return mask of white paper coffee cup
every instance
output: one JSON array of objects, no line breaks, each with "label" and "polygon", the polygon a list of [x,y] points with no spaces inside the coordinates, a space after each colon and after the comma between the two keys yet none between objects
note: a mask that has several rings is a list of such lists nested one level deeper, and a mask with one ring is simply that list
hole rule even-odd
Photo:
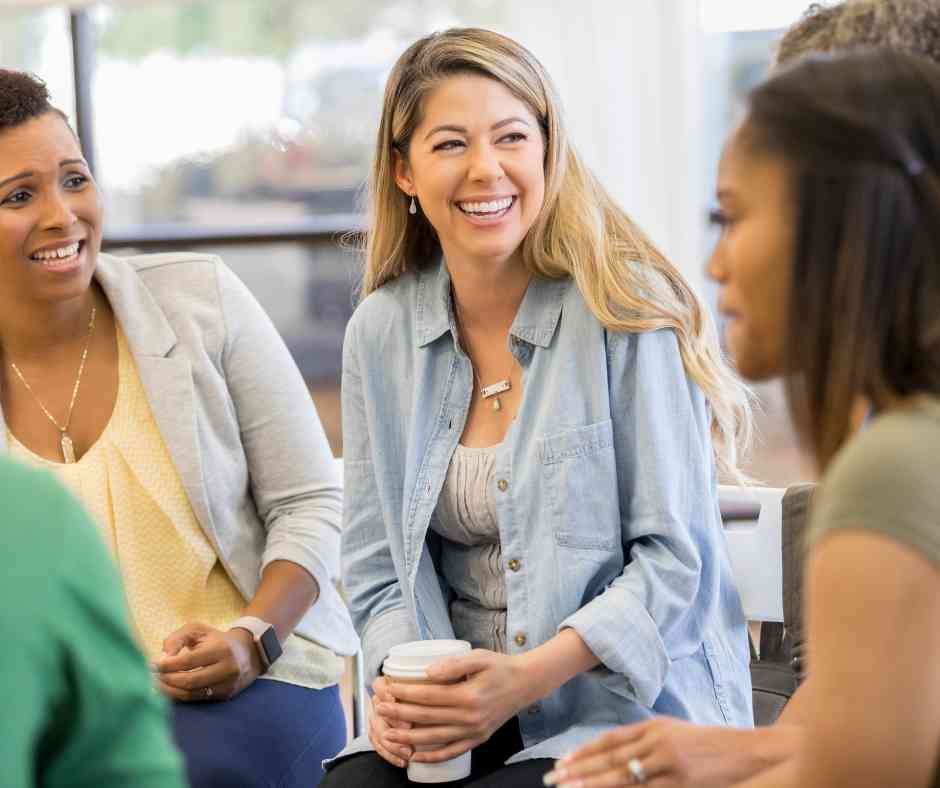
[{"label": "white paper coffee cup", "polygon": [[[388,677],[397,681],[411,683],[428,683],[426,667],[447,657],[462,656],[471,652],[471,646],[468,642],[459,640],[423,640],[393,646],[383,664],[383,674]],[[471,754],[469,751],[450,760],[439,763],[422,763],[410,762],[407,769],[409,781],[420,783],[438,783],[459,780],[469,776],[471,768]],[[438,747],[425,747],[417,746],[415,751],[438,749]]]}]

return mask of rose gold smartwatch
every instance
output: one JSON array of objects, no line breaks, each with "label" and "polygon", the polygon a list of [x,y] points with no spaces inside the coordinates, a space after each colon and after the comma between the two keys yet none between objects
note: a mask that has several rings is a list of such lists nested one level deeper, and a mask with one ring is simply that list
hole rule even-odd
[{"label": "rose gold smartwatch", "polygon": [[274,627],[269,623],[257,617],[246,616],[238,619],[231,624],[229,629],[241,628],[247,630],[252,636],[262,664],[262,673],[267,672],[271,666],[282,654],[282,647]]}]

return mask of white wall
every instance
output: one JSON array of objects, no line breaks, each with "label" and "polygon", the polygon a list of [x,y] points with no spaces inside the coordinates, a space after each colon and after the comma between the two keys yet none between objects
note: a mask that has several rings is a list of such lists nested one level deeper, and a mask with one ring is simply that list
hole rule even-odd
[{"label": "white wall", "polygon": [[508,7],[507,30],[536,53],[551,73],[562,95],[574,143],[614,197],[679,267],[697,290],[703,287],[704,179],[707,171],[701,127],[706,76],[702,67],[702,36],[696,0],[519,0]]}]

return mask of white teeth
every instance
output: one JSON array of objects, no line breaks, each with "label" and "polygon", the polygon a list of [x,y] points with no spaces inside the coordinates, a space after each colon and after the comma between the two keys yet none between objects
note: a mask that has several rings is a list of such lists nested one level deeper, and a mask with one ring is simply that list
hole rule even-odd
[{"label": "white teeth", "polygon": [[33,254],[32,258],[38,260],[56,260],[69,258],[75,256],[78,252],[81,244],[77,242],[67,246],[57,249],[40,251]]},{"label": "white teeth", "polygon": [[464,212],[474,214],[487,214],[496,213],[508,209],[512,204],[514,198],[510,197],[496,201],[484,202],[468,202],[458,203],[458,205]]}]

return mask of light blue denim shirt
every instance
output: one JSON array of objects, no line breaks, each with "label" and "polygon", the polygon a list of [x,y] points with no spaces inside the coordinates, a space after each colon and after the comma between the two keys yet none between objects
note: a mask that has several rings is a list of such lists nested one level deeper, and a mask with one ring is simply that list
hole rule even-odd
[{"label": "light blue denim shirt", "polygon": [[[561,756],[578,744],[613,726],[665,713],[700,723],[752,725],[746,622],[731,575],[721,524],[706,399],[684,370],[673,331],[641,333],[609,332],[593,316],[572,280],[532,279],[510,331],[510,349],[522,368],[524,392],[518,414],[495,459],[494,490],[506,580],[509,654],[517,654],[546,642],[567,626],[577,631],[602,665],[576,677],[518,716],[525,749],[511,760]],[[450,590],[438,569],[441,540],[429,527],[449,464],[465,424],[471,396],[472,365],[456,341],[447,267],[442,262],[391,281],[363,301],[349,322],[345,339],[342,393],[345,471],[343,574],[354,623],[362,639],[368,682],[374,678],[390,646],[418,638],[451,638]],[[359,738],[342,755],[370,748]]]}]

